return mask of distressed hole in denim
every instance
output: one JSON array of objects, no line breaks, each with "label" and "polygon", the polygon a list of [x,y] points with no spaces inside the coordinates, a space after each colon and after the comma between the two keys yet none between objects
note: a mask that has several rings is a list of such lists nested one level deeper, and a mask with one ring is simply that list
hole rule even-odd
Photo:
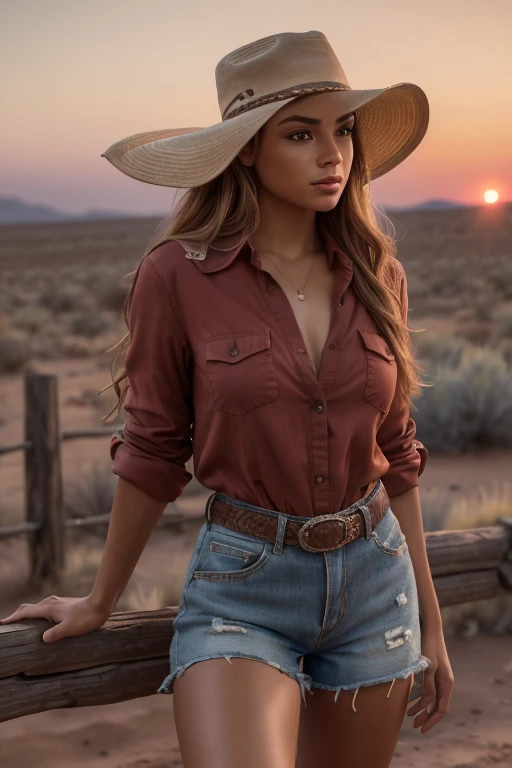
[{"label": "distressed hole in denim", "polygon": [[390,650],[394,648],[398,647],[402,645],[409,640],[412,635],[412,630],[408,629],[404,631],[403,625],[387,631],[385,634],[387,649]]},{"label": "distressed hole in denim", "polygon": [[248,630],[246,628],[236,625],[224,624],[222,617],[215,617],[212,621],[212,628],[206,632],[208,633],[227,632],[235,632],[243,634],[248,634]]},{"label": "distressed hole in denim", "polygon": [[407,597],[404,592],[402,592],[396,597],[396,601],[399,606],[401,606],[407,604]]}]

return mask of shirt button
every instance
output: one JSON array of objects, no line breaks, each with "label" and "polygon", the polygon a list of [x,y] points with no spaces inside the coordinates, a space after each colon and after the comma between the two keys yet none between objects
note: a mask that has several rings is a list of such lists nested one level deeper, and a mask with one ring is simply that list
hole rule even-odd
[{"label": "shirt button", "polygon": [[329,347],[330,349],[334,349],[336,348],[336,344],[335,343],[331,343],[330,345],[329,343]]},{"label": "shirt button", "polygon": [[236,347],[235,347],[230,350],[230,354],[233,356],[237,355],[239,351]]},{"label": "shirt button", "polygon": [[316,482],[318,483],[322,483],[324,480],[325,479],[321,476],[317,476],[319,477],[316,477]]},{"label": "shirt button", "polygon": [[306,351],[302,348],[298,348],[297,351],[297,352],[302,354]]},{"label": "shirt button", "polygon": [[315,406],[315,410],[319,413],[322,413],[323,411],[323,406],[322,404],[318,404]]}]

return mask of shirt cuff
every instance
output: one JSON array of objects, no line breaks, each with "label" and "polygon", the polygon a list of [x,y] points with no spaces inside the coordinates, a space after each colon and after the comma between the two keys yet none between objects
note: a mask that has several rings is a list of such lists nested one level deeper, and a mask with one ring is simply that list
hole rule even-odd
[{"label": "shirt cuff", "polygon": [[418,480],[419,476],[423,473],[428,459],[428,452],[425,446],[419,441],[415,439],[411,442],[411,450],[406,454],[401,456],[398,460],[391,462],[388,470],[381,478],[389,497],[397,496],[419,485]]}]

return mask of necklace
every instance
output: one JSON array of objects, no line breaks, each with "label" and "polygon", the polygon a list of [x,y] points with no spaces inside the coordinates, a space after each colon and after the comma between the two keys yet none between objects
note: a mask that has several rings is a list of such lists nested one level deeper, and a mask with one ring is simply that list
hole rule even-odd
[{"label": "necklace", "polygon": [[306,297],[304,293],[304,289],[310,276],[312,269],[313,264],[316,256],[316,252],[314,253],[309,272],[306,280],[302,288],[297,288],[297,286],[293,285],[279,268],[277,264],[265,252],[259,251],[264,255],[272,262],[287,281],[293,287],[297,290],[297,298],[301,301],[305,301]]}]

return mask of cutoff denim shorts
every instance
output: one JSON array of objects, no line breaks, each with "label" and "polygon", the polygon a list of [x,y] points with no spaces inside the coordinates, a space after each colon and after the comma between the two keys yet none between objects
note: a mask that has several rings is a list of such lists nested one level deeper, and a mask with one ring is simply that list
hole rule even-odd
[{"label": "cutoff denim shorts", "polygon": [[[407,543],[398,521],[390,506],[368,538],[358,538],[331,552],[310,552],[297,545],[284,545],[285,521],[304,523],[310,519],[252,506],[216,491],[207,501],[205,522],[200,531],[186,574],[170,647],[170,672],[156,692],[172,694],[174,680],[193,664],[206,659],[243,657],[268,664],[298,681],[305,705],[305,692],[317,688],[335,692],[335,702],[341,690],[354,690],[375,684],[415,675],[409,701],[419,684],[417,676],[430,666],[431,660],[421,654],[421,636],[416,581]],[[231,530],[208,519],[209,507],[215,497],[240,507],[280,518],[274,543]],[[380,488],[380,478],[371,493],[342,512],[348,513],[371,500]]]}]

